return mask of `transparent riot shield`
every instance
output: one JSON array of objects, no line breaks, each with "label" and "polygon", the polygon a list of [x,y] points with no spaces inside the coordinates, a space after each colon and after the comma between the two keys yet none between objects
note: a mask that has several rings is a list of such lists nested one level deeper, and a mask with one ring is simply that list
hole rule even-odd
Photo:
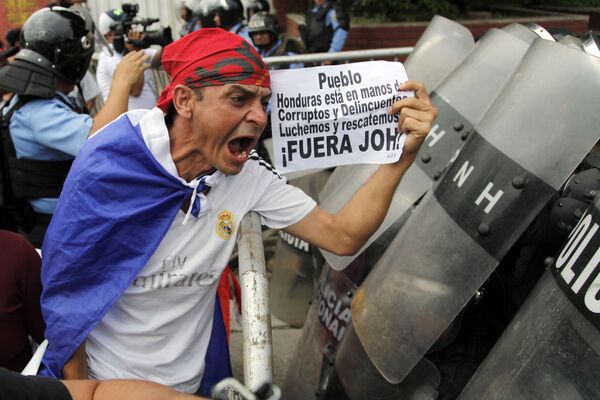
[{"label": "transparent riot shield", "polygon": [[[281,320],[295,327],[299,327],[303,325],[314,290],[314,282],[318,276],[319,270],[322,264],[322,259],[319,252],[307,242],[283,231],[279,231],[276,250],[274,255],[270,289],[272,313]],[[329,178],[331,172],[324,170],[315,173],[290,180],[290,184],[298,187],[315,199]]]},{"label": "transparent riot shield", "polygon": [[438,117],[417,158],[417,164],[432,180],[438,180],[451,159],[467,139],[475,124],[479,122],[498,93],[511,77],[531,45],[510,34],[498,29],[490,29],[477,43],[470,53],[452,73],[438,85],[432,94],[432,101],[439,111]]},{"label": "transparent riot shield", "polygon": [[581,40],[581,39],[571,35],[565,35],[565,36],[561,38],[558,42],[562,44],[573,48],[579,50],[584,50],[583,44]]},{"label": "transparent riot shield", "polygon": [[366,352],[381,374],[392,383],[401,382],[423,356],[493,270],[542,207],[564,182],[596,142],[600,134],[595,127],[600,123],[600,115],[595,111],[600,101],[600,80],[595,78],[600,70],[600,59],[560,44],[538,39],[533,44],[513,76],[496,98],[481,122],[435,186],[425,197],[355,295],[352,304],[352,323]]},{"label": "transparent riot shield", "polygon": [[456,67],[474,45],[474,40],[470,31],[462,25],[441,16],[435,16],[431,21],[415,45],[413,50],[404,63],[408,78],[425,83],[426,87],[433,88],[451,71]]},{"label": "transparent riot shield", "polygon": [[577,310],[557,284],[550,272],[546,272],[526,302],[460,395],[461,400],[475,399],[546,400],[580,400],[597,398],[600,391],[600,381],[597,376],[600,369],[600,332]]},{"label": "transparent riot shield", "polygon": [[335,369],[328,380],[323,380],[321,390],[326,390],[332,395],[323,397],[330,399],[337,399],[346,398],[352,400],[370,399],[389,400],[434,400],[438,398],[438,389],[441,379],[440,374],[436,366],[423,357],[401,383],[393,385],[384,379],[372,363],[362,347],[354,329],[350,326],[340,345],[335,364]]},{"label": "transparent riot shield", "polygon": [[306,321],[302,329],[301,335],[296,345],[293,357],[294,362],[290,364],[290,368],[287,373],[282,386],[282,390],[283,398],[290,400],[302,400],[315,398],[315,394],[318,389],[321,371],[324,360],[324,354],[328,350],[322,346],[320,338],[321,333],[325,333],[319,322],[317,306],[313,303],[310,307],[307,316]]},{"label": "transparent riot shield", "polygon": [[[493,29],[487,32],[460,64],[435,90],[431,95],[432,102],[438,109],[438,117],[418,155],[416,163],[407,172],[397,190],[387,215],[381,226],[363,247],[361,251],[369,246],[396,220],[412,206],[429,188],[432,181],[439,178],[454,154],[466,141],[474,123],[478,122],[499,91],[512,75],[529,47],[528,43],[498,29]],[[320,196],[322,206],[326,211],[337,212],[377,169],[376,165],[362,165],[336,169]],[[351,263],[356,256],[341,257],[325,251],[321,251],[327,261],[335,270],[341,270]]]},{"label": "transparent riot shield", "polygon": [[542,277],[539,282],[504,333],[460,395],[460,399],[526,399],[530,400],[567,399],[587,399],[598,398],[600,391],[600,381],[597,376],[600,369],[600,302],[598,295],[600,288],[600,234],[598,230],[600,223],[600,197],[597,197],[594,204],[584,214],[548,271]]},{"label": "transparent riot shield", "polygon": [[[379,229],[370,239],[358,257],[339,257],[329,253],[323,252],[329,266],[324,266],[324,272],[332,282],[350,280],[355,287],[360,285],[410,215],[416,203],[431,186],[432,182],[439,177],[451,158],[467,140],[472,129],[473,123],[480,120],[489,104],[517,67],[528,47],[527,43],[509,34],[495,29],[482,38],[465,59],[439,86],[440,90],[431,96],[439,112],[437,123],[430,134],[417,162],[408,170],[396,192],[386,218]],[[314,347],[319,351],[304,351],[299,346],[296,355],[297,363],[289,371],[283,389],[284,396],[302,396],[317,389],[315,382],[321,386],[329,376],[327,369],[333,369],[339,340],[343,340],[342,334],[335,338],[328,323],[316,311],[310,313],[303,334],[303,343],[320,343]],[[332,175],[320,194],[321,206],[329,212],[337,212],[377,169],[375,165],[339,166]],[[373,391],[395,397],[403,385],[379,384],[386,380],[381,377],[372,382]],[[343,378],[347,372],[336,367],[340,385],[344,386],[351,380]],[[344,292],[341,285],[331,284],[336,297],[343,297]],[[340,351],[360,352],[366,354],[363,350],[345,345]],[[327,269],[343,270],[344,278]],[[348,388],[356,398],[361,398],[354,389]],[[320,366],[317,371],[307,369],[316,365]],[[304,392],[296,393],[299,387],[304,387]],[[351,355],[337,354],[343,358]],[[471,89],[467,94],[465,86]],[[318,299],[312,306],[317,307]],[[375,247],[382,251],[372,251]]]},{"label": "transparent riot shield", "polygon": [[[305,324],[293,358],[296,362],[290,365],[282,388],[282,392],[286,399],[305,399],[314,392],[323,392],[322,387],[336,362],[335,358],[340,341],[345,337],[346,333],[351,327],[351,315],[350,304],[357,287],[356,282],[362,282],[373,265],[372,260],[377,259],[383,254],[404,222],[405,218],[400,218],[385,232],[379,237],[378,241],[371,246],[348,266],[344,271],[336,271],[325,263],[316,286],[315,294],[307,316]],[[332,399],[337,397],[326,397]]]},{"label": "transparent riot shield", "polygon": [[536,34],[529,28],[524,25],[518,23],[514,23],[501,28],[501,30],[521,39],[531,45],[535,39],[540,37]]}]

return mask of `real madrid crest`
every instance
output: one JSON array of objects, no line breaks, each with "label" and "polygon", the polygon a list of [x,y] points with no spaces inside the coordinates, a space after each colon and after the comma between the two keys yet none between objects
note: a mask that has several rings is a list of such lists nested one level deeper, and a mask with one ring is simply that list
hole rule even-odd
[{"label": "real madrid crest", "polygon": [[218,216],[218,220],[215,228],[217,234],[221,239],[226,240],[230,238],[235,230],[235,224],[234,217],[233,213],[228,210],[223,210]]}]

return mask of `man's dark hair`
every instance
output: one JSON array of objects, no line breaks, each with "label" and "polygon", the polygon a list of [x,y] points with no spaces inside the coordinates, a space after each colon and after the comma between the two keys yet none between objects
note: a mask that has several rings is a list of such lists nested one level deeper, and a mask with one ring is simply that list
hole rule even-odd
[{"label": "man's dark hair", "polygon": [[6,39],[9,46],[10,47],[14,47],[19,44],[18,43],[20,36],[21,32],[21,28],[16,28],[10,30],[6,32]]},{"label": "man's dark hair", "polygon": [[204,97],[203,93],[204,89],[203,87],[189,87],[188,85],[188,88],[192,89],[198,101],[202,101]]}]

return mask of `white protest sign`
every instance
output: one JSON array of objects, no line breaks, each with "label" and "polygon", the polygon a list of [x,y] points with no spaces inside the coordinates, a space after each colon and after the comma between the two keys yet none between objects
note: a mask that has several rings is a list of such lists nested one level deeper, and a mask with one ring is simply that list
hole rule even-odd
[{"label": "white protest sign", "polygon": [[271,117],[276,169],[283,173],[314,168],[326,168],[341,165],[365,163],[390,163],[399,160],[405,136],[398,134],[398,114],[388,115],[387,110],[395,101],[414,95],[413,92],[400,92],[397,87],[407,79],[403,65],[398,62],[373,61],[367,62],[299,69],[271,71],[271,86],[272,90]]}]

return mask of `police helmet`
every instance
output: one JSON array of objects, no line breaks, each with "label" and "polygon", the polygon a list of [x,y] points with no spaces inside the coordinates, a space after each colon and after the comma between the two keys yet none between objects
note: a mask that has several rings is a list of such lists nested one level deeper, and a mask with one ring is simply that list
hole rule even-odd
[{"label": "police helmet", "polygon": [[248,20],[255,14],[259,12],[269,12],[270,10],[270,6],[267,0],[251,0],[246,2],[247,6],[246,7],[246,15]]},{"label": "police helmet", "polygon": [[25,57],[33,53],[44,58],[49,61],[50,71],[69,83],[76,83],[82,79],[88,69],[94,50],[94,24],[90,17],[79,12],[61,7],[53,7],[39,10],[30,16],[23,26],[21,34],[21,48],[32,51],[24,53]]},{"label": "police helmet", "polygon": [[203,5],[204,1],[202,0],[182,0],[182,4],[193,13],[198,15],[202,13],[203,9]]},{"label": "police helmet", "polygon": [[261,32],[267,32],[271,33],[274,37],[278,36],[280,32],[280,28],[279,23],[275,15],[264,12],[259,12],[251,16],[248,26],[248,30],[250,34]]},{"label": "police helmet", "polygon": [[[202,0],[202,21],[205,21],[215,15],[218,15],[221,22],[221,28],[228,29],[243,20],[243,6],[240,0]],[[205,26],[203,22],[203,27]]]}]

